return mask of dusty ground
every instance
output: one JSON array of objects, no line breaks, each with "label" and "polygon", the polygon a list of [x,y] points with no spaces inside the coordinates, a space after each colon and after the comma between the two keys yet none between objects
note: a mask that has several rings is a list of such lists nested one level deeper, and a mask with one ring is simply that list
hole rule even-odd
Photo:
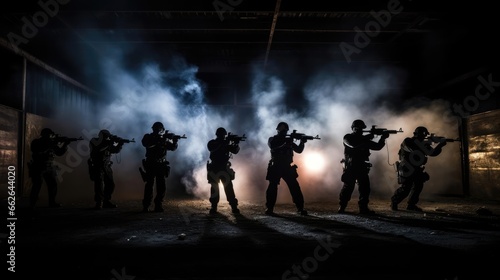
[{"label": "dusty ground", "polygon": [[[358,215],[355,203],[349,206],[347,214],[336,214],[336,204],[320,203],[306,203],[310,216],[298,216],[291,204],[279,204],[275,209],[279,216],[273,217],[263,215],[263,205],[241,203],[241,215],[232,215],[226,201],[220,203],[220,215],[208,215],[208,201],[192,199],[166,199],[164,213],[141,213],[140,201],[117,201],[119,208],[94,210],[88,202],[74,202],[56,210],[40,206],[32,213],[19,207],[16,228],[16,272],[7,276],[31,274],[31,279],[219,279],[422,279],[491,279],[490,273],[498,274],[498,259],[500,255],[500,202],[475,200],[469,198],[445,197],[435,200],[422,202],[423,213],[389,210],[387,201],[372,201],[371,206],[378,214],[371,216]],[[1,248],[7,250],[4,237]]]}]

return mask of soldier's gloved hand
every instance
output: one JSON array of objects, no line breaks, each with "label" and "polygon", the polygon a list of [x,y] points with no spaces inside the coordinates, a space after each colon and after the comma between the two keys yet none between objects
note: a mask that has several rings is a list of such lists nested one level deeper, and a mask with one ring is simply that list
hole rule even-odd
[{"label": "soldier's gloved hand", "polygon": [[389,133],[388,132],[384,132],[381,136],[381,138],[386,139],[389,137]]},{"label": "soldier's gloved hand", "polygon": [[374,134],[371,133],[364,136],[364,137],[370,140],[372,140],[374,138]]},{"label": "soldier's gloved hand", "polygon": [[444,140],[442,141],[438,144],[441,148],[442,147],[446,146],[447,142],[446,139],[442,139]]},{"label": "soldier's gloved hand", "polygon": [[303,139],[303,138],[300,140],[302,141],[300,142],[305,144],[307,141],[307,139]]},{"label": "soldier's gloved hand", "polygon": [[114,143],[113,141],[109,139],[105,139],[102,143],[102,146],[110,146],[114,144]]},{"label": "soldier's gloved hand", "polygon": [[166,141],[165,140],[162,136],[163,135],[156,134],[153,139],[155,140],[157,144],[160,144]]}]

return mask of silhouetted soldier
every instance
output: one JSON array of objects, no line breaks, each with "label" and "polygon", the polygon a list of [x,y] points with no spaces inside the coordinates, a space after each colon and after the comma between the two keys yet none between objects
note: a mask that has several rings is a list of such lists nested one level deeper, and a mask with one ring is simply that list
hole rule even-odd
[{"label": "silhouetted soldier", "polygon": [[110,201],[115,188],[115,184],[113,174],[111,156],[113,154],[119,153],[122,149],[124,142],[117,141],[108,130],[100,130],[97,138],[92,138],[89,142],[90,154],[89,163],[89,171],[91,180],[94,181],[94,195],[95,207],[96,209],[105,208],[115,208],[118,206]]},{"label": "silhouetted soldier", "polygon": [[154,212],[163,212],[164,210],[162,205],[166,192],[166,177],[168,177],[170,172],[170,166],[167,160],[167,150],[173,151],[177,149],[178,145],[178,138],[168,139],[165,135],[165,128],[161,122],[155,122],[152,127],[153,132],[143,136],[142,144],[146,149],[145,160],[143,160],[143,164],[145,171],[145,184],[144,197],[142,202],[143,206],[143,212],[149,212],[149,208],[153,200],[153,187],[156,179],[156,195],[154,198]]},{"label": "silhouetted soldier", "polygon": [[47,186],[48,192],[49,207],[59,207],[62,205],[55,201],[57,193],[57,171],[60,169],[54,164],[55,156],[61,156],[66,153],[70,142],[60,138],[49,128],[44,128],[41,132],[41,137],[33,140],[31,143],[32,160],[29,164],[29,173],[33,183],[30,195],[30,207],[34,208],[38,199],[42,184],[44,179]]},{"label": "silhouetted soldier", "polygon": [[385,145],[385,139],[389,137],[389,133],[383,133],[378,142],[372,141],[374,134],[363,135],[363,129],[367,127],[364,122],[358,119],[353,121],[351,127],[352,133],[347,134],[343,137],[344,153],[344,158],[342,161],[344,165],[344,170],[341,178],[343,185],[339,195],[339,206],[338,213],[344,213],[353,193],[356,183],[358,184],[359,197],[358,204],[360,214],[373,214],[374,212],[368,206],[371,189],[370,185],[369,172],[372,165],[369,161],[370,150],[381,150]]},{"label": "silhouetted soldier", "polygon": [[425,165],[427,162],[428,156],[434,157],[438,155],[442,152],[442,148],[447,144],[446,139],[442,139],[435,147],[432,147],[432,141],[427,141],[426,137],[429,135],[427,128],[419,125],[415,130],[412,137],[405,138],[400,147],[399,153],[398,181],[401,185],[394,193],[391,199],[391,209],[395,211],[398,210],[398,204],[409,196],[406,210],[419,211],[421,213],[422,209],[416,205],[418,203],[420,194],[422,192],[424,183],[430,179],[428,173],[424,171]]},{"label": "silhouetted soldier", "polygon": [[240,213],[238,207],[238,201],[235,195],[232,180],[234,179],[235,173],[231,166],[229,159],[231,158],[231,154],[237,154],[240,149],[238,141],[231,141],[226,138],[227,132],[225,128],[219,127],[216,131],[216,138],[211,140],[207,143],[207,147],[210,153],[210,163],[207,162],[207,177],[208,181],[211,185],[210,192],[210,196],[209,200],[211,204],[210,214],[214,214],[217,213],[217,207],[220,197],[219,182],[222,183],[228,201],[232,209],[232,213]]},{"label": "silhouetted soldier", "polygon": [[294,139],[286,135],[289,129],[288,123],[281,122],[276,126],[277,134],[268,139],[268,143],[271,153],[271,159],[269,162],[266,178],[269,182],[269,183],[266,193],[266,206],[267,208],[265,212],[268,215],[274,215],[274,208],[276,203],[278,188],[281,178],[285,181],[292,197],[293,203],[295,204],[299,214],[304,215],[308,214],[304,207],[304,198],[299,184],[297,180],[298,175],[297,170],[297,165],[292,165],[293,161],[293,152],[300,153],[304,150],[304,144],[308,141],[305,139],[301,139],[298,145],[294,142]]}]

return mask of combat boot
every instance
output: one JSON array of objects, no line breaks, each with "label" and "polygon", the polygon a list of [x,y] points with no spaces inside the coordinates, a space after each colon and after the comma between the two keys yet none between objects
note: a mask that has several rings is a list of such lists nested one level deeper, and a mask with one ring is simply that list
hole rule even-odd
[{"label": "combat boot", "polygon": [[391,202],[391,203],[390,207],[392,211],[398,211],[398,204],[394,202]]},{"label": "combat boot", "polygon": [[109,201],[104,201],[102,205],[102,208],[117,208],[117,205],[112,203]]},{"label": "combat boot", "polygon": [[157,204],[159,205],[155,205],[154,210],[154,212],[164,212],[164,209],[161,204]]},{"label": "combat boot", "polygon": [[209,214],[216,214],[217,212],[217,204],[212,204],[211,208],[210,209]]},{"label": "combat boot", "polygon": [[232,213],[237,214],[241,213],[240,212],[240,211],[237,207],[236,205],[232,205],[231,207],[232,209]]},{"label": "combat boot", "polygon": [[308,211],[304,209],[298,209],[298,212],[296,212],[300,215],[304,216],[308,216]]},{"label": "combat boot", "polygon": [[372,210],[367,207],[369,206],[362,205],[364,206],[359,206],[359,214],[368,215],[376,214],[374,213],[376,212]]},{"label": "combat boot", "polygon": [[62,206],[60,203],[52,202],[49,203],[49,208],[58,208]]},{"label": "combat boot", "polygon": [[424,211],[419,207],[413,204],[408,204],[407,208],[406,209],[411,211],[422,212]]}]

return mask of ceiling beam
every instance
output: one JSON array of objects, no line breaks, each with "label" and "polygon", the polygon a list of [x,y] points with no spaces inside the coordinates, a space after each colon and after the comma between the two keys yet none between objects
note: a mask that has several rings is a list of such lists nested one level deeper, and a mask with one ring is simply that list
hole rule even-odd
[{"label": "ceiling beam", "polygon": [[273,17],[272,25],[270,30],[269,39],[266,51],[264,63],[264,68],[267,64],[268,58],[271,47],[272,42],[275,29],[279,12],[281,1],[282,0],[277,0],[275,10]]}]

